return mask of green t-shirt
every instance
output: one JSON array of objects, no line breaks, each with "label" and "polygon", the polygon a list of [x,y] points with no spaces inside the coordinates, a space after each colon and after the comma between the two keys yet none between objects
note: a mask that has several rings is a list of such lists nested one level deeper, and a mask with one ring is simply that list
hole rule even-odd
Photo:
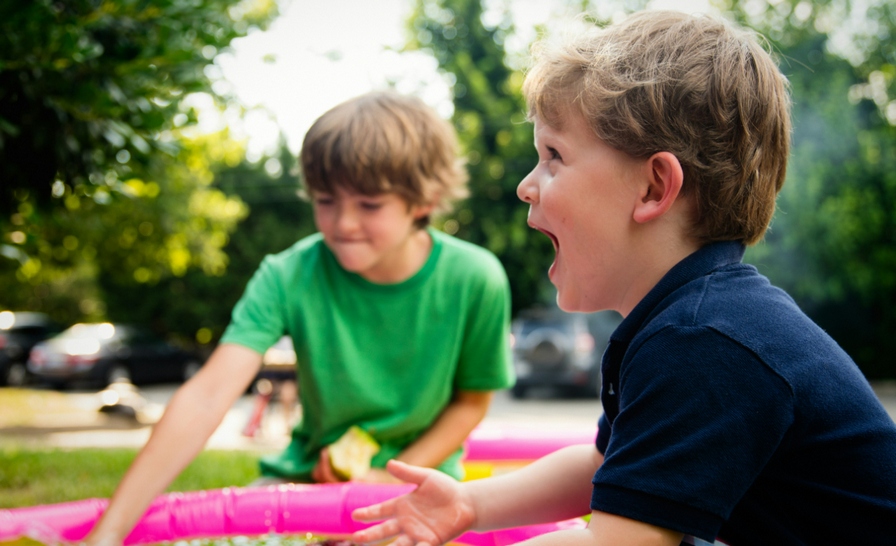
[{"label": "green t-shirt", "polygon": [[[286,251],[266,257],[248,285],[220,342],[236,343],[262,353],[285,334],[292,336],[297,356],[297,370],[302,419],[293,431],[291,444],[279,455],[262,458],[262,474],[307,481],[322,448],[336,441],[352,424],[362,427],[382,445],[371,464],[380,468],[433,424],[457,390],[487,391],[510,387],[513,382],[509,343],[510,295],[506,273],[496,257],[484,249],[429,228],[433,243],[431,254],[421,269],[404,283],[377,285],[342,269],[318,233],[301,240]],[[460,449],[438,468],[461,479]]]}]

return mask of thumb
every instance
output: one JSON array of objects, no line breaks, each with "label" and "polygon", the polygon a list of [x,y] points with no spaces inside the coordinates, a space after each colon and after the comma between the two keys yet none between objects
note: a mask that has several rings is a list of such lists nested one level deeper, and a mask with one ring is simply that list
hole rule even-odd
[{"label": "thumb", "polygon": [[386,468],[389,473],[396,478],[405,482],[420,485],[429,475],[433,470],[428,468],[413,466],[391,458],[387,463]]}]

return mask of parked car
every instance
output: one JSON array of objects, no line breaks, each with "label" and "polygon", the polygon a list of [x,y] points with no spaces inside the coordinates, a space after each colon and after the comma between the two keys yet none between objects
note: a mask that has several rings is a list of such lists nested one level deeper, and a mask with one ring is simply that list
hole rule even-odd
[{"label": "parked car", "polygon": [[145,329],[129,325],[106,323],[78,323],[55,336],[37,344],[31,351],[27,366],[29,372],[39,379],[54,386],[61,387],[81,381],[104,386],[117,380],[126,380],[136,384],[183,381],[197,372],[201,365],[200,359],[193,352],[183,349],[164,340]]},{"label": "parked car", "polygon": [[22,386],[29,382],[29,375],[26,366],[29,353],[35,344],[61,331],[62,327],[50,319],[46,314],[33,312],[23,312],[1,311],[0,316],[0,385]]},{"label": "parked car", "polygon": [[600,367],[601,359],[610,335],[622,319],[616,312],[604,312],[589,314],[566,313],[557,309],[533,309],[521,312],[513,322],[511,330],[514,366],[517,378],[510,392],[514,398],[523,398],[532,387],[549,387],[563,395],[595,397],[599,395],[601,383]]}]

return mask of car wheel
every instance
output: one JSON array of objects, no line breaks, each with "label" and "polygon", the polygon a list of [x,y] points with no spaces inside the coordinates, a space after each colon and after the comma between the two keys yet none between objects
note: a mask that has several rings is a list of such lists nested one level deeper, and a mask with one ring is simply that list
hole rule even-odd
[{"label": "car wheel", "polygon": [[525,397],[528,389],[528,387],[519,383],[517,383],[511,388],[510,393],[513,399],[521,399]]},{"label": "car wheel", "polygon": [[20,363],[12,363],[6,372],[5,383],[11,387],[21,387],[25,385],[27,381],[27,373],[25,365]]},{"label": "car wheel", "polygon": [[119,382],[131,382],[131,374],[128,368],[122,364],[116,364],[109,369],[106,375],[106,380],[108,384],[118,381]]},{"label": "car wheel", "polygon": [[199,370],[201,367],[201,363],[191,360],[184,365],[182,377],[184,381],[191,379]]}]

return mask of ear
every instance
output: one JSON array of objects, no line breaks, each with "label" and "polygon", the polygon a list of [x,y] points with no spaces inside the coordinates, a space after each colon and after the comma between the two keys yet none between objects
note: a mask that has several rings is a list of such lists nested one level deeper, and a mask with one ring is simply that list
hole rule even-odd
[{"label": "ear", "polygon": [[668,212],[679,197],[683,182],[683,171],[680,163],[675,155],[669,152],[657,152],[646,161],[647,179],[633,213],[633,219],[639,223],[645,223],[656,219]]},{"label": "ear", "polygon": [[421,205],[416,205],[412,206],[412,215],[415,220],[419,220],[431,214],[435,208],[434,202],[429,204]]}]

